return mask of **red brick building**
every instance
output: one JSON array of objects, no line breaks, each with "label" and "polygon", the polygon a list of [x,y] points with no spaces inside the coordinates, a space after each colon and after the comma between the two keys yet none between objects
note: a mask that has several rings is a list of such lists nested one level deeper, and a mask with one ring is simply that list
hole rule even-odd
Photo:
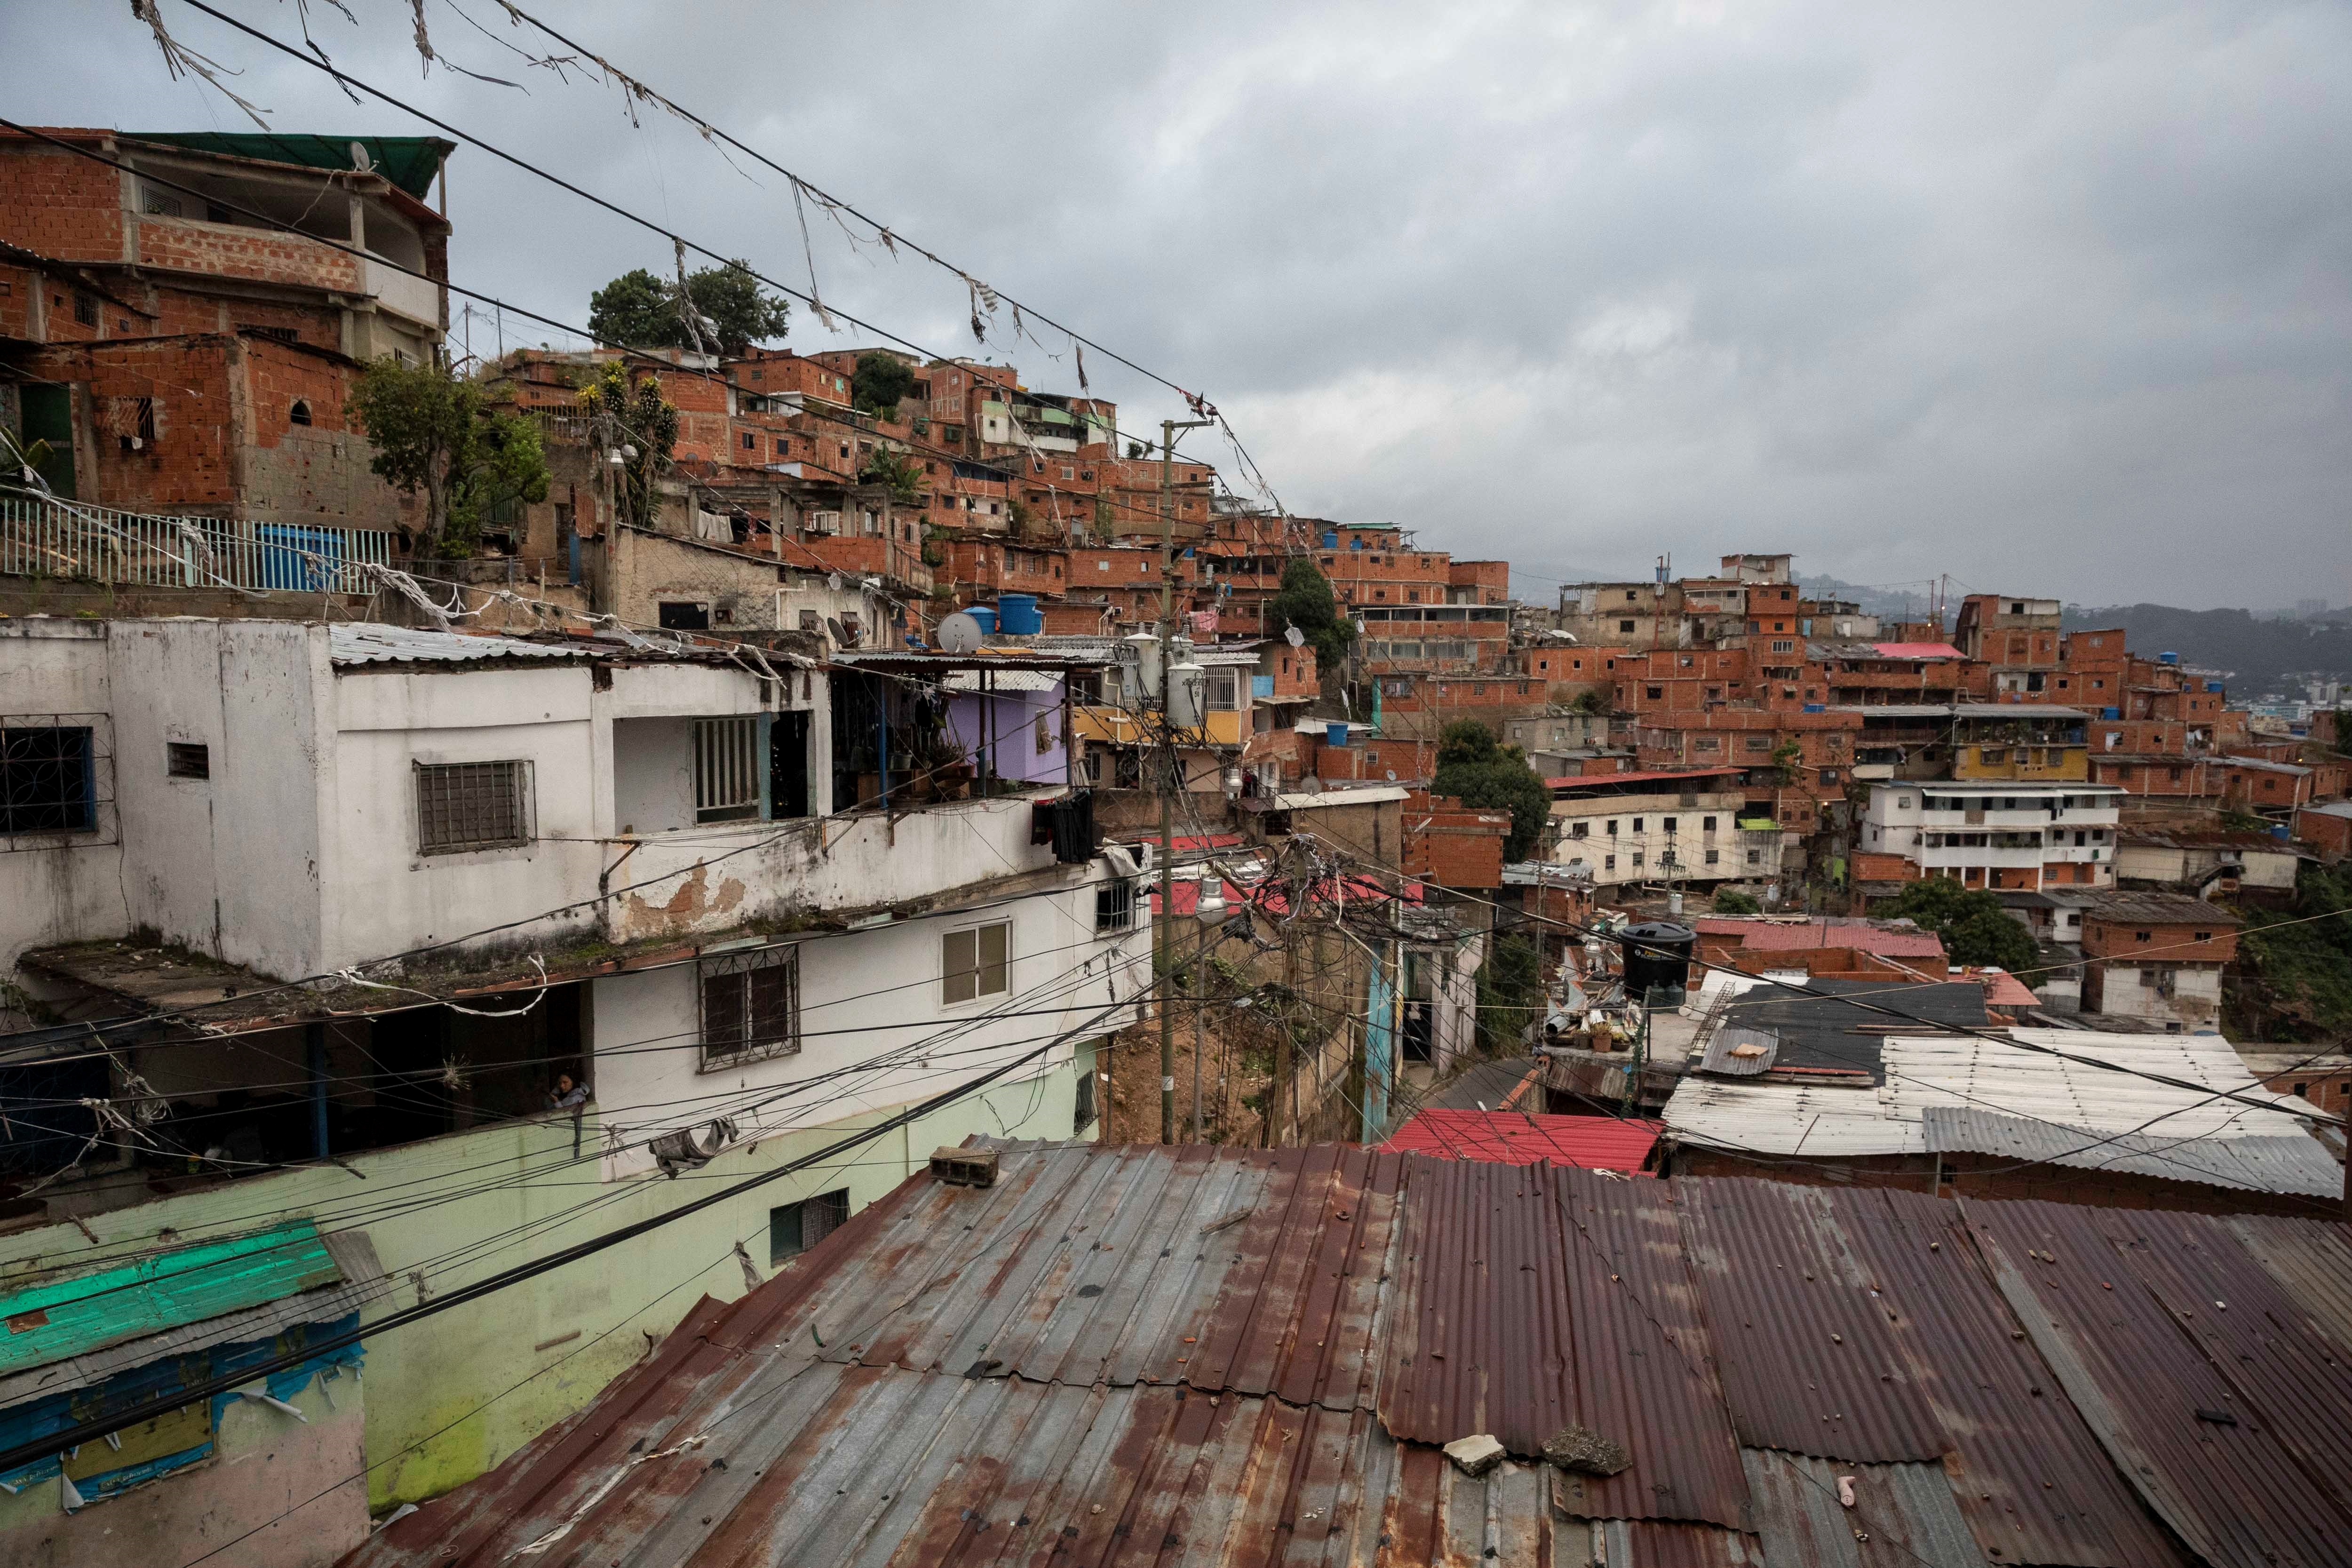
[{"label": "red brick building", "polygon": [[[343,414],[357,371],[383,354],[421,362],[437,352],[446,324],[446,221],[427,201],[451,143],[427,139],[126,133],[77,128],[47,133],[126,167],[128,174],[23,133],[0,132],[0,424],[48,446],[43,476],[58,495],[125,510],[265,523],[397,528],[420,510],[366,471],[371,451]],[[368,150],[372,170],[352,169],[352,145]]]}]

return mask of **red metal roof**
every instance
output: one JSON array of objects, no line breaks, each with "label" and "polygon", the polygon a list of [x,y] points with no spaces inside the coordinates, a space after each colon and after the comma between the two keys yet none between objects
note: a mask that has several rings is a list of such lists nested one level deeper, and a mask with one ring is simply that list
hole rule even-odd
[{"label": "red metal roof", "polygon": [[1575,775],[1546,779],[1547,786],[1557,790],[1562,787],[1592,784],[1653,782],[1662,780],[1683,780],[1738,774],[1745,771],[1736,767],[1674,771],[1646,771]]},{"label": "red metal roof", "polygon": [[1664,1123],[1601,1116],[1433,1108],[1421,1111],[1399,1128],[1381,1148],[1385,1152],[1422,1153],[1450,1159],[1486,1161],[1508,1164],[1549,1163],[1578,1168],[1637,1173],[1646,1169]]},{"label": "red metal roof", "polygon": [[[1004,1144],[992,1188],[951,1187],[918,1174],[731,1307],[708,1300],[593,1404],[485,1475],[375,1532],[344,1568],[601,1568],[616,1562],[689,1568],[774,1564],[1143,1563],[1170,1568],[1284,1562],[1549,1568],[1569,1562],[1845,1568],[1887,1562],[2186,1565],[2184,1536],[2217,1568],[2339,1562],[2352,1525],[2352,1347],[2330,1336],[2346,1247],[2329,1222],[2263,1221],[2257,1252],[2234,1220],[1729,1180],[1633,1181],[1594,1172],[1331,1147],[1278,1150]],[[1631,1463],[1612,1478],[1549,1469],[1532,1455],[1570,1424],[1621,1444]],[[1437,1446],[1485,1431],[1516,1456],[1482,1479],[1456,1473]]]},{"label": "red metal roof", "polygon": [[1819,917],[1800,922],[1700,919],[1697,929],[1704,934],[1713,936],[1740,935],[1743,951],[1777,952],[1828,948],[1851,948],[1886,957],[1944,960],[1947,952],[1939,937],[1932,931],[1885,927],[1864,920]]},{"label": "red metal roof", "polygon": [[1921,660],[1940,659],[1962,659],[1966,658],[1962,650],[1948,643],[1890,643],[1872,644],[1874,650],[1880,657],[1895,659]]}]

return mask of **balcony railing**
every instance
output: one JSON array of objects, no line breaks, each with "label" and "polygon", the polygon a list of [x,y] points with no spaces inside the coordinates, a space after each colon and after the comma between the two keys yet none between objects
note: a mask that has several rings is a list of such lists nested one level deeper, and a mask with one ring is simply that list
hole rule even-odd
[{"label": "balcony railing", "polygon": [[370,591],[364,567],[389,565],[394,535],[386,531],[302,523],[277,523],[139,514],[74,502],[31,497],[0,497],[0,574],[68,578],[131,586],[360,593]]}]

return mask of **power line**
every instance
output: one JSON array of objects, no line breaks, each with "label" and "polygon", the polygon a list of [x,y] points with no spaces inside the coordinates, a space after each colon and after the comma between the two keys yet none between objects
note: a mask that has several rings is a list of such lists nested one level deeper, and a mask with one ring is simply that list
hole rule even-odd
[{"label": "power line", "polygon": [[138,1404],[104,1419],[81,1422],[69,1428],[0,1450],[0,1474],[215,1394],[230,1392],[274,1372],[446,1311],[605,1250],[861,1146],[969,1095],[1027,1062],[1045,1056],[1057,1044],[1078,1037],[1122,1005],[1113,1004],[1082,1026],[963,1086],[945,1091],[872,1127],[856,1131],[816,1152],[768,1172],[758,1173],[676,1208],[618,1228],[378,1320],[374,1324],[327,1335],[256,1364]]},{"label": "power line", "polygon": [[[2210,1087],[2003,1036],[1979,1026],[1939,1022],[1889,1006],[1856,1000],[1855,1006],[1917,1025],[1935,1034],[1961,1033],[2000,1046],[2053,1057],[2083,1066],[2145,1079],[2202,1095],[2212,1093]],[[1823,1000],[1846,1001],[1844,996],[1765,975],[1748,975],[1735,967],[1693,957],[1688,962],[1703,969],[1735,974],[1794,994]],[[2317,1125],[2343,1127],[2347,1119],[2248,1100],[2241,1091],[2220,1091],[2221,1096],[2254,1109],[2296,1117]],[[1625,940],[1596,927],[1519,910],[1507,910],[1534,922],[1605,940]],[[1445,889],[1451,896],[1501,910],[1507,907],[1456,889]],[[1677,956],[1672,950],[1635,941],[1634,944],[1663,957]],[[1347,858],[1374,865],[1350,851],[1333,845],[1334,852]],[[1423,886],[1443,886],[1427,878],[1396,873]]]}]

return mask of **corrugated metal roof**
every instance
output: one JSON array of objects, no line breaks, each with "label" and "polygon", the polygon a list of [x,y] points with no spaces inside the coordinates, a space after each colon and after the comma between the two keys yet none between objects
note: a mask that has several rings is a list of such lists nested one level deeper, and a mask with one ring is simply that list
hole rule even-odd
[{"label": "corrugated metal roof", "polygon": [[2245,1249],[2277,1279],[2309,1322],[2346,1350],[2352,1350],[2352,1237],[2342,1227],[2313,1227],[2296,1220],[2263,1215],[2233,1215],[2226,1222]]},{"label": "corrugated metal roof", "polygon": [[[2187,925],[2234,930],[2244,922],[2235,911],[2185,894],[2152,890],[2107,892],[2084,909],[2084,919],[2104,922]],[[2127,952],[2114,955],[2118,963],[2132,962]]]},{"label": "corrugated metal roof", "polygon": [[1697,1071],[1733,1078],[1754,1078],[1762,1075],[1773,1065],[1778,1054],[1779,1036],[1769,1030],[1728,1026],[1710,1032]]},{"label": "corrugated metal roof", "polygon": [[1379,1399],[1380,1418],[1393,1436],[1438,1446],[1469,1433],[1492,1433],[1513,1454],[1530,1455],[1571,1424],[1610,1436],[1625,1448],[1632,1463],[1614,1477],[1565,1476],[1558,1500],[1572,1516],[1669,1520],[1746,1528],[1746,1485],[1683,1259],[1675,1209],[1665,1185],[1559,1168],[1414,1160]]},{"label": "corrugated metal roof", "polygon": [[393,1288],[364,1231],[331,1232],[321,1237],[344,1282],[307,1290],[48,1363],[0,1378],[0,1410],[45,1395],[89,1386],[170,1356],[196,1353],[216,1346],[271,1338],[299,1324],[334,1321],[373,1302]]},{"label": "corrugated metal roof", "polygon": [[1599,1115],[1573,1115],[1433,1107],[1412,1116],[1381,1146],[1384,1152],[1420,1153],[1444,1159],[1484,1161],[1512,1164],[1543,1163],[1637,1173],[1646,1167],[1656,1142],[1658,1123]]},{"label": "corrugated metal roof", "polygon": [[954,670],[944,676],[940,683],[947,689],[977,692],[982,690],[984,672],[987,689],[995,693],[1040,693],[1058,690],[1066,682],[1066,676],[1031,668],[1008,668],[1002,670]]},{"label": "corrugated metal roof", "polygon": [[329,627],[330,662],[340,667],[379,662],[471,662],[507,658],[551,659],[589,657],[597,650],[589,647],[528,641],[516,638],[407,628],[380,624],[336,624]]},{"label": "corrugated metal roof", "polygon": [[49,1280],[0,1295],[0,1314],[10,1331],[0,1338],[0,1374],[18,1373],[186,1324],[193,1324],[342,1279],[339,1267],[311,1222],[301,1220],[221,1241],[157,1254],[131,1264]]},{"label": "corrugated metal roof", "polygon": [[2331,1342],[2302,1328],[2284,1288],[2245,1253],[2223,1222],[2206,1216],[2034,1203],[1963,1205],[1999,1286],[2064,1391],[2157,1513],[2202,1558],[2223,1568],[2345,1563],[2352,1529],[2352,1366]]},{"label": "corrugated metal roof", "polygon": [[1738,934],[1745,951],[1774,952],[1824,948],[1850,948],[1891,957],[1932,959],[1940,966],[1947,952],[1940,937],[1933,931],[1889,927],[1867,921],[1823,918],[1797,922],[1768,921],[1752,923],[1724,921],[1737,931],[1717,931],[1702,922],[1704,934]]},{"label": "corrugated metal roof", "polygon": [[2299,1132],[2278,1136],[2181,1138],[2137,1133],[2104,1133],[2021,1116],[2005,1115],[1969,1106],[1926,1106],[1923,1117],[1925,1141],[1929,1152],[1970,1152],[2251,1191],[2333,1198],[2342,1190],[2341,1168],[2313,1138]]},{"label": "corrugated metal roof", "polygon": [[1686,1217],[1688,1249],[1725,1394],[1743,1443],[1811,1456],[1877,1462],[1950,1458],[1960,1510],[1979,1543],[2000,1547],[1996,1562],[2148,1565],[2181,1561],[2052,1381],[1994,1292],[1969,1243],[1958,1205],[1912,1192],[1843,1191],[1735,1178],[1674,1182]]},{"label": "corrugated metal roof", "polygon": [[[2286,1108],[2302,1102],[2263,1089],[2221,1037],[2010,1028],[2007,1037],[2111,1064],[2120,1072],[1977,1037],[1887,1037],[1879,1054],[1884,1076],[1875,1090],[1685,1078],[1662,1110],[1668,1131],[1687,1142],[1760,1153],[1817,1156],[1928,1153],[1923,1121],[1927,1106],[1965,1107],[2052,1122],[2101,1135],[2138,1132],[2165,1144],[2182,1140],[2306,1137],[2301,1120],[2259,1110],[2211,1091],[2224,1091]],[[2154,1081],[2145,1073],[2158,1073],[2204,1087],[2192,1090]]]},{"label": "corrugated metal roof", "polygon": [[[2314,1542],[2352,1539],[2340,1491],[2352,1473],[2352,1367],[2223,1219],[2080,1210],[2053,1230],[2041,1205],[1958,1205],[1915,1193],[1798,1188],[1747,1180],[1634,1182],[1568,1169],[1437,1161],[1339,1147],[1266,1152],[1005,1144],[992,1189],[909,1180],[733,1307],[708,1301],[593,1405],[483,1477],[374,1534],[346,1568],[433,1568],[1003,1563],[1644,1564],[1802,1568],[2035,1563],[2168,1568],[2189,1559],[2151,1511],[2200,1487],[2205,1514],[2234,1504],[2240,1461],[2215,1467],[2188,1400],[2226,1399],[2278,1470],[2246,1536],[2210,1556],[2235,1568],[2250,1544],[2285,1564],[2334,1561]],[[1525,1463],[1543,1440],[1573,1423],[1622,1445],[1631,1464],[1607,1479]],[[2091,1282],[2082,1297],[1992,1279],[2029,1245]],[[1437,1445],[1484,1429],[1518,1453],[1483,1479],[1460,1475]],[[2339,1244],[2324,1223],[2269,1221],[2264,1246],[2298,1258]],[[2159,1373],[2126,1394],[2100,1381],[2135,1363]],[[2166,1418],[2188,1437],[2149,1444],[2134,1425]],[[2228,1322],[2207,1321],[2206,1296],[2231,1302]]]}]

